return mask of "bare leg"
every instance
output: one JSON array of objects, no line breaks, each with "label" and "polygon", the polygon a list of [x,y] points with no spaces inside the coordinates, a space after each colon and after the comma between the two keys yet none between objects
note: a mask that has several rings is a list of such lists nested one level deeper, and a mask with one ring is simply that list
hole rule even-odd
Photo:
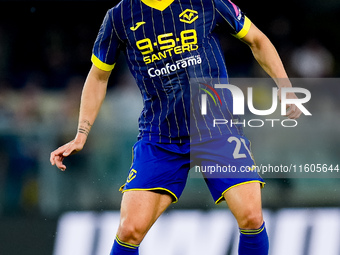
[{"label": "bare leg", "polygon": [[261,196],[260,183],[248,183],[233,188],[226,192],[224,196],[229,208],[235,217],[237,221],[240,228],[245,229],[256,229],[260,227],[263,223]]},{"label": "bare leg", "polygon": [[140,244],[143,239],[148,231],[158,218],[168,207],[172,202],[172,197],[167,194],[162,194],[154,192],[148,191],[126,191],[123,195],[121,206],[121,210],[120,223],[117,233],[118,238],[124,242],[132,244]]},{"label": "bare leg", "polygon": [[262,211],[260,186],[259,183],[248,183],[233,188],[225,193],[225,198],[230,209],[234,215],[238,223],[240,230],[240,234],[238,254],[241,255],[268,255],[269,245],[268,237],[263,219]]}]

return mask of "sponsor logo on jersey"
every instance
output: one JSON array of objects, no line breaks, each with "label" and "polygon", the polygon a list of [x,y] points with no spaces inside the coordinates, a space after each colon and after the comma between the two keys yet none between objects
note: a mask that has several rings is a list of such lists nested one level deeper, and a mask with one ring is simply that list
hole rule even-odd
[{"label": "sponsor logo on jersey", "polygon": [[182,53],[194,51],[198,49],[198,45],[193,44],[191,45],[182,45],[174,47],[164,51],[149,55],[150,56],[145,56],[143,59],[146,64],[149,64],[154,62],[160,60],[171,57],[174,55],[182,54]]},{"label": "sponsor logo on jersey", "polygon": [[147,23],[143,21],[139,22],[138,21],[134,27],[130,27],[130,30],[135,31],[141,26]]},{"label": "sponsor logo on jersey", "polygon": [[197,33],[195,29],[182,30],[179,35],[176,36],[174,33],[167,33],[158,35],[156,41],[154,41],[150,38],[144,38],[136,42],[136,46],[140,51],[143,56],[143,60],[145,64],[149,64],[157,61],[172,57],[174,55],[179,55],[188,52],[196,51],[200,47],[196,44],[198,43]]},{"label": "sponsor logo on jersey", "polygon": [[172,73],[176,72],[178,70],[186,68],[192,66],[198,65],[202,63],[202,61],[200,55],[195,55],[197,56],[192,56],[184,59],[178,60],[173,64],[167,63],[164,67],[159,69],[153,68],[148,69],[148,73],[150,77],[154,77],[159,76],[169,75]]},{"label": "sponsor logo on jersey", "polygon": [[180,21],[185,23],[190,24],[194,22],[194,21],[198,19],[198,12],[194,10],[187,9],[184,11],[179,15]]}]

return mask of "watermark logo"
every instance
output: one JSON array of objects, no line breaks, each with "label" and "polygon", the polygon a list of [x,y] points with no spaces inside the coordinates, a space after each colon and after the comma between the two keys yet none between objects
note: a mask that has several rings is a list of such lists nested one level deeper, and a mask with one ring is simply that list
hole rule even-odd
[{"label": "watermark logo", "polygon": [[[227,84],[216,84],[212,86],[204,83],[200,83],[207,88],[199,88],[206,93],[201,94],[201,114],[207,116],[208,94],[217,107],[217,103],[216,97],[222,107],[222,101],[216,89],[228,89],[231,93],[233,99],[232,104],[232,115],[245,115],[245,105],[247,105],[248,111],[257,116],[268,116],[274,113],[277,109],[279,104],[278,101],[278,88],[273,87],[271,96],[272,100],[272,103],[269,109],[261,110],[255,108],[253,100],[253,88],[249,87],[247,89],[247,98],[241,89],[235,85]],[[280,104],[281,108],[281,115],[286,116],[289,105],[295,105],[305,116],[312,116],[311,112],[303,105],[311,100],[311,92],[307,89],[296,87],[285,87],[280,90],[281,95],[280,96],[281,100]],[[266,121],[271,123],[273,128],[275,122],[281,120],[275,119],[269,119],[264,121],[259,119],[252,119],[247,122],[249,127],[262,127]],[[232,120],[214,119],[214,126],[221,124],[240,125],[247,126],[245,121],[239,123],[238,120]],[[292,99],[287,96],[291,93],[296,93],[304,95],[300,98],[296,98]],[[282,120],[281,122],[293,121],[293,125],[282,125],[285,127],[293,127],[297,126],[297,120]]]},{"label": "watermark logo", "polygon": [[[203,91],[207,94],[202,94],[201,96],[202,100],[202,104],[201,111],[202,115],[206,115],[207,113],[207,96],[208,94],[213,101],[215,105],[216,106],[217,106],[217,102],[215,98],[216,97],[218,100],[221,106],[222,106],[222,101],[219,95],[215,89],[211,86],[205,83],[199,83],[205,86],[207,88],[201,88],[199,89]],[[213,93],[215,96],[214,98]],[[212,93],[210,92],[211,90],[212,92]]]}]

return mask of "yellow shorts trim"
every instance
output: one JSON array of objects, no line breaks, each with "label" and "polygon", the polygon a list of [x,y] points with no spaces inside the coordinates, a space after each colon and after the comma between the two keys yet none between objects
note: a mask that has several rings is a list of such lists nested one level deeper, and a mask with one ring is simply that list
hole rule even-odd
[{"label": "yellow shorts trim", "polygon": [[92,63],[98,68],[101,70],[105,71],[109,71],[113,70],[113,69],[115,65],[116,64],[110,65],[103,62],[93,54],[92,53],[91,59]]},{"label": "yellow shorts trim", "polygon": [[223,192],[221,196],[218,200],[216,200],[215,204],[217,204],[221,203],[224,199],[224,194],[231,189],[235,187],[240,186],[245,184],[254,183],[259,183],[261,184],[261,188],[263,188],[265,184],[266,183],[258,180],[253,180],[255,181],[250,181],[239,183],[230,187]]},{"label": "yellow shorts trim", "polygon": [[249,18],[245,16],[244,24],[242,29],[235,35],[234,36],[239,39],[244,38],[242,37],[246,36],[249,31],[251,26],[251,22]]},{"label": "yellow shorts trim", "polygon": [[165,191],[170,194],[173,198],[174,199],[173,203],[177,203],[178,201],[178,199],[176,195],[171,191],[167,189],[159,187],[153,188],[144,188],[146,189],[141,188],[129,189],[123,190],[123,189],[125,185],[124,185],[120,187],[119,192],[120,190],[123,194],[124,193],[128,191],[154,191],[158,190]]}]

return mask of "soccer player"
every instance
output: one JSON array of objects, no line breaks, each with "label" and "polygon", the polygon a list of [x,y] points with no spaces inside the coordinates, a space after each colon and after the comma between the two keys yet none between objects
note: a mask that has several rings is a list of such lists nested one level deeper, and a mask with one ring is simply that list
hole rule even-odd
[{"label": "soccer player", "polygon": [[[51,164],[64,171],[66,167],[62,159],[82,150],[105,96],[109,77],[120,51],[125,54],[129,68],[142,94],[144,106],[139,119],[139,133],[138,140],[134,146],[134,158],[126,183],[122,187],[121,219],[115,240],[110,255],[138,254],[139,245],[153,224],[172,202],[177,202],[184,188],[190,167],[199,162],[202,167],[210,164],[231,165],[238,169],[242,166],[252,167],[254,163],[249,146],[249,142],[238,125],[213,127],[210,122],[215,115],[231,121],[238,117],[232,115],[232,96],[230,91],[226,89],[215,90],[211,80],[226,81],[228,77],[223,55],[218,37],[231,33],[249,46],[255,58],[265,71],[273,78],[280,89],[291,85],[279,56],[271,42],[241,11],[238,6],[228,0],[122,0],[119,4],[107,12],[94,45],[92,57],[92,65],[83,89],[81,100],[78,129],[75,139],[52,152],[50,158]],[[262,214],[261,197],[261,187],[264,183],[262,179],[256,172],[249,171],[245,174],[234,176],[231,172],[211,178],[205,174],[205,180],[216,203],[225,200],[237,221],[240,231],[239,255],[268,255],[268,238]],[[219,96],[215,106],[208,100],[209,111],[205,114],[200,113],[201,95],[210,89]],[[301,111],[294,105],[289,105],[287,117],[294,119],[300,117]],[[288,98],[297,98],[294,93],[289,93]]]}]

